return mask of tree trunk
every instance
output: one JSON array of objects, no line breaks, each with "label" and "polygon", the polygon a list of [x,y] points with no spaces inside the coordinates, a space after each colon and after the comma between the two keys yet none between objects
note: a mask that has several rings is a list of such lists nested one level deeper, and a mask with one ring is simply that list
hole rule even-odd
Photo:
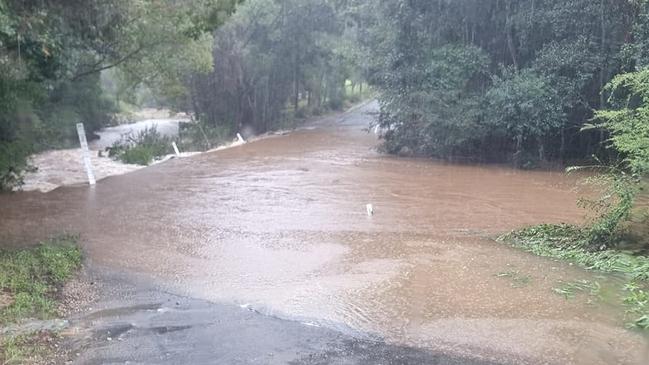
[{"label": "tree trunk", "polygon": [[266,85],[264,99],[264,103],[262,117],[262,121],[265,131],[269,129],[267,113],[269,105],[270,81],[270,77],[266,77]]},{"label": "tree trunk", "polygon": [[559,160],[561,160],[562,165],[565,161],[566,151],[566,129],[562,127],[561,130],[561,145],[559,148]]},{"label": "tree trunk", "polygon": [[294,111],[297,112],[299,105],[299,91],[300,83],[299,79],[300,67],[300,59],[299,55],[301,50],[300,48],[299,41],[296,34],[295,38],[295,42],[294,71],[294,103],[293,101],[294,107]]},{"label": "tree trunk", "polygon": [[517,71],[519,68],[517,54],[515,47],[513,36],[513,25],[511,17],[512,17],[511,10],[511,0],[508,0],[506,4],[506,28],[507,46],[510,54],[511,60],[514,66]]},{"label": "tree trunk", "polygon": [[[599,108],[603,108],[605,104],[605,97],[603,92],[601,92],[605,86],[607,69],[606,44],[606,27],[605,22],[606,18],[605,13],[605,0],[600,0],[600,14],[601,36],[601,46],[600,44],[601,61],[602,63],[600,67],[599,80],[599,87],[600,92],[599,99]],[[599,143],[601,144],[604,140],[604,131],[602,128],[600,131]]]},{"label": "tree trunk", "polygon": [[299,81],[297,76],[298,72],[298,69],[297,62],[294,69],[294,98],[293,102],[294,110],[295,111],[297,112],[299,105]]},{"label": "tree trunk", "polygon": [[522,154],[522,150],[523,136],[524,135],[520,134],[516,137],[516,152],[514,153],[513,160],[514,166],[519,167],[521,166]]}]

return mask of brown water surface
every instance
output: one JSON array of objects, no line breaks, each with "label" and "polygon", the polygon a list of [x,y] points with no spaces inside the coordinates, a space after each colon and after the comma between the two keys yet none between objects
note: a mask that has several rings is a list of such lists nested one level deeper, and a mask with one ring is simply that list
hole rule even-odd
[{"label": "brown water surface", "polygon": [[[263,312],[311,323],[378,334],[395,343],[523,363],[576,364],[648,364],[647,343],[642,336],[624,329],[620,309],[585,293],[569,300],[552,292],[562,281],[581,280],[597,281],[606,287],[611,280],[569,265],[526,254],[490,240],[494,235],[522,226],[543,222],[580,222],[583,214],[576,206],[575,180],[559,172],[521,171],[495,166],[451,165],[428,160],[392,158],[376,152],[377,136],[363,131],[371,120],[374,104],[346,114],[327,118],[293,134],[268,138],[236,148],[180,159],[122,176],[105,179],[94,188],[66,186],[46,194],[24,193],[0,196],[0,237],[13,242],[33,240],[63,231],[80,232],[91,263],[149,275],[171,291],[211,300],[249,305]],[[373,203],[375,215],[369,218],[364,205]]]}]

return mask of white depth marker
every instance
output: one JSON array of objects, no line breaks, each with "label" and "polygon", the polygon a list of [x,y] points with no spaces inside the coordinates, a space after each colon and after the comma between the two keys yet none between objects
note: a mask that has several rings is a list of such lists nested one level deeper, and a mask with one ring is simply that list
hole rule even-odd
[{"label": "white depth marker", "polygon": [[86,137],[85,129],[83,123],[77,123],[76,125],[79,139],[82,151],[82,157],[83,161],[87,174],[89,185],[95,185],[96,182],[92,167],[88,145]]},{"label": "white depth marker", "polygon": [[367,204],[366,207],[367,212],[368,216],[372,216],[374,214],[373,211],[373,205],[371,204]]},{"label": "white depth marker", "polygon": [[176,142],[172,142],[172,146],[176,155],[176,156],[180,156],[180,152],[177,146]]}]

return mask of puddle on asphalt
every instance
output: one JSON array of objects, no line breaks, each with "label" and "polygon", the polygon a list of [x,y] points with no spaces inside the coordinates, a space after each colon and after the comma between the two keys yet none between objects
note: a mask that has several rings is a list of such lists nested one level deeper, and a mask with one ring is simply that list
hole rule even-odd
[{"label": "puddle on asphalt", "polygon": [[156,311],[162,308],[162,303],[149,303],[147,304],[140,304],[131,306],[123,307],[111,308],[100,310],[95,311],[89,314],[84,316],[84,319],[89,320],[108,318],[123,316],[134,314],[139,312],[148,311]]},{"label": "puddle on asphalt", "polygon": [[[581,222],[583,212],[576,207],[575,179],[559,172],[521,171],[492,166],[451,165],[424,160],[387,157],[375,152],[376,136],[360,131],[369,122],[367,114],[356,112],[345,117],[345,127],[322,123],[317,127],[227,150],[175,161],[100,182],[93,191],[85,188],[62,188],[45,195],[28,193],[0,196],[0,231],[5,238],[30,240],[64,230],[81,233],[92,262],[148,275],[175,292],[219,302],[247,304],[263,313],[301,320],[315,325],[336,326],[377,334],[393,343],[497,359],[505,357],[533,363],[611,364],[649,364],[649,343],[645,337],[623,328],[622,310],[609,302],[581,292],[568,300],[554,290],[563,282],[598,282],[606,293],[609,279],[568,265],[524,253],[491,240],[495,235],[522,226],[543,222]],[[373,204],[375,216],[367,217],[367,203]]]}]

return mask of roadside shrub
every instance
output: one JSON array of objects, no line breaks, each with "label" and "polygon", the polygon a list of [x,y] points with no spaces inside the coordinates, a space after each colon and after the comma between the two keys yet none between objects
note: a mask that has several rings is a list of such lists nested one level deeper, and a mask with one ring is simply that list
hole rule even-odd
[{"label": "roadside shrub", "polygon": [[171,139],[160,134],[155,126],[145,129],[139,132],[135,135],[131,134],[126,135],[120,140],[114,143],[109,149],[109,156],[129,164],[148,165],[156,159],[166,155],[172,153]]},{"label": "roadside shrub", "polygon": [[628,224],[638,195],[642,189],[642,179],[649,175],[649,102],[649,68],[639,71],[616,76],[602,91],[608,98],[609,109],[597,111],[594,119],[595,125],[586,125],[583,130],[602,128],[611,135],[607,145],[618,153],[621,159],[617,165],[604,167],[605,172],[594,180],[606,186],[602,199],[592,202],[586,201],[587,206],[600,214],[589,228],[590,243],[601,244],[603,249],[612,244],[624,226]]},{"label": "roadside shrub", "polygon": [[493,84],[486,93],[484,99],[484,122],[491,132],[497,131],[507,139],[516,141],[514,146],[515,152],[513,158],[516,166],[531,168],[538,161],[546,160],[544,141],[549,133],[559,127],[564,123],[565,116],[561,108],[559,96],[553,88],[549,79],[528,70],[518,71],[511,69],[504,69],[502,77],[493,77]]},{"label": "roadside shrub", "polygon": [[605,186],[603,194],[596,200],[580,199],[579,204],[595,213],[594,219],[586,228],[587,236],[590,246],[603,249],[616,246],[626,229],[628,225],[639,189],[639,185],[634,177],[627,174],[623,171],[608,167],[609,172],[587,180],[592,184]]},{"label": "roadside shrub", "polygon": [[30,148],[24,143],[18,141],[10,142],[0,142],[0,191],[10,191],[15,187],[22,185],[24,172],[29,169],[28,157],[30,153]]}]

